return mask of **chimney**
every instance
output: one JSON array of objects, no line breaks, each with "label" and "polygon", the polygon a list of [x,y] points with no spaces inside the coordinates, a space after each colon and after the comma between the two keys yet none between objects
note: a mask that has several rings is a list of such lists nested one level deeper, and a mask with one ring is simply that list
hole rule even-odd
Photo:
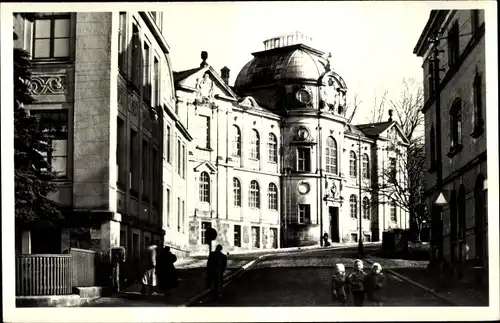
[{"label": "chimney", "polygon": [[202,61],[200,65],[200,67],[204,67],[208,66],[208,63],[206,61],[208,57],[208,53],[206,51],[202,51],[201,54]]},{"label": "chimney", "polygon": [[389,116],[389,122],[392,122],[393,121],[392,117],[393,113],[393,110],[391,109],[388,110]]},{"label": "chimney", "polygon": [[226,84],[229,85],[230,69],[226,66],[224,66],[221,70],[221,77]]}]

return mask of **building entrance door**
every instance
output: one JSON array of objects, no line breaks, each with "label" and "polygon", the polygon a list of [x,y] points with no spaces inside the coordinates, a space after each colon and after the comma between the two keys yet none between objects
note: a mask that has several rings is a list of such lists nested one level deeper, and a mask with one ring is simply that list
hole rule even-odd
[{"label": "building entrance door", "polygon": [[337,207],[329,207],[330,230],[330,237],[333,243],[334,242],[340,242],[339,227],[339,208]]}]

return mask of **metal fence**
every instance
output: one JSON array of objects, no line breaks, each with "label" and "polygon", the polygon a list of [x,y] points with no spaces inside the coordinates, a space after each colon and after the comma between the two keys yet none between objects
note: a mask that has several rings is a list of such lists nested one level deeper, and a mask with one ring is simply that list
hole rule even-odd
[{"label": "metal fence", "polygon": [[51,295],[62,295],[71,294],[72,290],[72,265],[71,256],[67,254],[28,254],[26,255],[16,255],[16,295],[28,296]]},{"label": "metal fence", "polygon": [[97,253],[95,251],[75,248],[71,248],[70,252],[72,267],[72,286],[77,287],[86,287],[95,286],[96,280],[96,268],[97,262],[99,258]]}]

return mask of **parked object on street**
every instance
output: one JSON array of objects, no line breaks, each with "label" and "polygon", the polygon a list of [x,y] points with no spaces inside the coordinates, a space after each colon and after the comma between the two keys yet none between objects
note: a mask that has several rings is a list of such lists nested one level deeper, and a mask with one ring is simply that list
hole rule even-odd
[{"label": "parked object on street", "polygon": [[159,291],[164,294],[165,297],[168,297],[170,290],[178,286],[178,282],[176,270],[174,264],[177,260],[177,256],[170,252],[170,247],[164,246],[158,250],[157,257],[158,257],[156,269],[156,274],[158,278],[158,283]]},{"label": "parked object on street", "polygon": [[332,278],[331,285],[331,290],[332,298],[338,301],[341,306],[345,306],[347,302],[348,298],[348,292],[347,278],[344,265],[339,263],[340,264],[336,264],[336,268]]},{"label": "parked object on street", "polygon": [[354,271],[349,275],[347,279],[348,283],[353,299],[354,305],[357,306],[363,306],[365,294],[364,285],[364,281],[366,275],[363,270],[363,262],[357,258],[354,262]]},{"label": "parked object on street", "polygon": [[221,245],[217,245],[215,251],[211,252],[208,259],[207,264],[207,286],[216,296],[220,298],[222,296],[223,274],[227,266],[227,256],[222,253],[222,249],[223,249]]},{"label": "parked object on street", "polygon": [[371,272],[365,276],[364,286],[367,297],[367,299],[371,302],[373,306],[382,306],[382,300],[381,291],[385,284],[385,277],[382,271],[382,266],[378,263],[374,263],[371,268]]},{"label": "parked object on street", "polygon": [[157,286],[156,267],[156,262],[157,246],[152,244],[147,247],[147,249],[145,252],[143,267],[142,286],[141,293],[149,297],[153,294],[153,289]]}]

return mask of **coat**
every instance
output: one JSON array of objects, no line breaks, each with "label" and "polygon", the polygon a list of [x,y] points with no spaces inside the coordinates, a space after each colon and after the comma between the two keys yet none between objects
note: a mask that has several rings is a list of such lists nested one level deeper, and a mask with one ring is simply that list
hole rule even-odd
[{"label": "coat", "polygon": [[207,284],[209,288],[219,290],[222,288],[223,274],[226,269],[227,265],[227,256],[222,253],[223,252],[217,251],[213,251],[209,255],[207,263]]},{"label": "coat", "polygon": [[348,293],[347,276],[344,274],[342,275],[338,273],[335,273],[332,278],[331,286],[332,296],[336,299],[343,302],[347,301],[348,297]]},{"label": "coat", "polygon": [[177,273],[174,264],[178,258],[169,251],[165,249],[163,249],[158,253],[158,257],[156,269],[159,281],[159,286],[160,290],[166,290],[172,288],[176,288],[178,283]]},{"label": "coat", "polygon": [[385,277],[382,272],[377,274],[375,273],[371,273],[365,276],[365,290],[369,300],[376,301],[381,301],[381,291],[384,286],[385,282]]},{"label": "coat", "polygon": [[360,271],[355,271],[350,274],[347,279],[350,290],[355,293],[358,292],[364,292],[364,280],[366,275],[362,270]]}]

